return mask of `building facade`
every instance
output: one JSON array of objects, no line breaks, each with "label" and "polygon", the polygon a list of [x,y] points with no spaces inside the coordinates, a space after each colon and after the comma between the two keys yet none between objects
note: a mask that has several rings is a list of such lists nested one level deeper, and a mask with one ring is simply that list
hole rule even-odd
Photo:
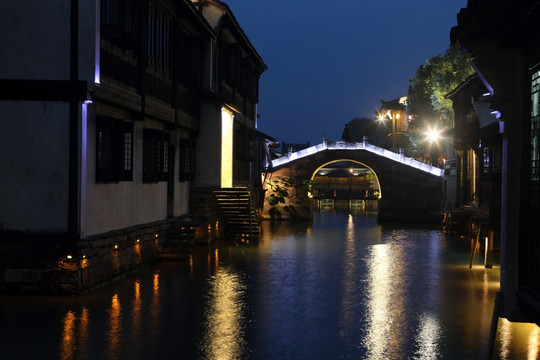
[{"label": "building facade", "polygon": [[[165,0],[54,0],[28,4],[12,1],[1,4],[0,115],[9,130],[0,135],[2,182],[0,212],[0,289],[28,289],[77,293],[108,281],[158,257],[169,229],[190,214],[189,199],[195,182],[221,187],[254,180],[259,167],[261,142],[254,131],[259,78],[266,67],[225,4],[217,1],[198,2]],[[208,15],[204,9],[215,9]]]},{"label": "building facade", "polygon": [[453,207],[472,206],[484,211],[486,215],[498,220],[500,217],[498,213],[490,213],[490,206],[496,212],[500,212],[501,179],[502,167],[502,136],[500,132],[498,120],[489,107],[489,103],[486,99],[489,93],[477,74],[473,74],[447,96],[453,103],[455,117],[454,136],[453,142],[456,150],[455,164],[456,168],[456,188],[455,197],[447,200],[452,201]]},{"label": "building facade", "polygon": [[501,310],[502,316],[514,321],[533,321],[540,324],[540,180],[539,173],[540,157],[539,106],[540,50],[537,40],[540,35],[538,24],[540,17],[540,1],[522,1],[470,0],[466,8],[458,13],[458,24],[451,32],[452,42],[472,55],[475,72],[487,90],[484,99],[497,119],[496,125],[502,137],[501,202],[501,293],[503,298]]},{"label": "building facade", "polygon": [[391,151],[396,152],[403,150],[407,153],[411,146],[408,134],[409,117],[406,110],[407,101],[407,97],[403,97],[394,100],[388,101],[381,100],[381,106],[378,112],[378,120],[384,123],[387,131],[386,145]]}]

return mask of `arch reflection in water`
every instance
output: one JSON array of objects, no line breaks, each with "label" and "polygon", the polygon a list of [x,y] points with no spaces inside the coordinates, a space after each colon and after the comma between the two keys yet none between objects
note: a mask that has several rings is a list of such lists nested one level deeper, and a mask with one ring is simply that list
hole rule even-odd
[{"label": "arch reflection in water", "polygon": [[201,349],[205,359],[216,360],[241,359],[246,347],[244,322],[244,313],[246,305],[244,301],[244,295],[246,288],[241,275],[235,273],[232,269],[225,267],[219,267],[214,275],[209,279],[208,307],[205,317],[205,325]]}]

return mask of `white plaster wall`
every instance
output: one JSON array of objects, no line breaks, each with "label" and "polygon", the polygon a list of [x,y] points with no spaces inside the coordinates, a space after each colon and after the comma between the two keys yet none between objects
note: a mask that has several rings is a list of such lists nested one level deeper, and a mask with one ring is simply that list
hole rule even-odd
[{"label": "white plaster wall", "polygon": [[201,108],[199,131],[196,150],[196,184],[202,186],[220,186],[221,178],[221,107],[215,104],[204,104]]},{"label": "white plaster wall", "polygon": [[95,117],[89,116],[87,129],[88,139],[86,184],[86,189],[83,195],[86,199],[83,211],[83,218],[81,224],[81,236],[89,236],[127,227],[167,219],[167,181],[148,184],[142,182],[143,134],[144,123],[140,121],[134,123],[135,130],[133,181],[122,182],[109,184],[96,184],[95,177],[96,138],[95,123]]},{"label": "white plaster wall", "polygon": [[219,22],[221,18],[224,14],[226,12],[222,8],[214,6],[210,3],[209,6],[204,6],[203,9],[203,15],[210,25],[215,29],[219,23]]},{"label": "white plaster wall", "polygon": [[0,101],[0,118],[4,126],[0,134],[0,229],[9,230],[37,232],[43,231],[52,232],[67,231],[68,191],[68,166],[69,159],[68,142],[69,104],[60,102]]},{"label": "white plaster wall", "polygon": [[0,5],[0,78],[7,79],[36,79],[69,80],[70,40],[70,2],[65,0],[48,0],[44,1],[28,0],[1,0]]},{"label": "white plaster wall", "polygon": [[177,181],[178,175],[177,177],[175,173],[176,180],[175,181],[175,193],[174,212],[174,216],[180,216],[187,215],[189,212],[190,183],[191,182],[181,182]]}]

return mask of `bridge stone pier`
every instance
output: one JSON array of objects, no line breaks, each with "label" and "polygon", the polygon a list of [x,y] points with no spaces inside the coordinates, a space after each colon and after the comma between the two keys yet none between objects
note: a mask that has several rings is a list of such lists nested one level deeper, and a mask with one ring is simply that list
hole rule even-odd
[{"label": "bridge stone pier", "polygon": [[[358,143],[338,142],[323,142],[323,143],[288,155],[274,160],[268,178],[288,177],[296,176],[307,179],[312,179],[320,168],[331,163],[339,161],[350,161],[359,163],[371,169],[375,174],[379,182],[380,190],[378,217],[379,221],[433,222],[440,221],[443,197],[443,170],[365,142]],[[263,215],[268,216],[269,205],[265,199]]]}]

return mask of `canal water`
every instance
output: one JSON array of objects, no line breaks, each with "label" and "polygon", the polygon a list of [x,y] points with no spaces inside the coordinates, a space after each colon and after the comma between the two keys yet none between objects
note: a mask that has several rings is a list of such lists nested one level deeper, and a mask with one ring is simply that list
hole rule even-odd
[{"label": "canal water", "polygon": [[[479,263],[469,269],[469,248],[465,240],[443,234],[439,227],[418,227],[393,224],[378,224],[374,214],[323,211],[315,213],[311,223],[263,223],[261,239],[253,242],[223,243],[196,249],[190,260],[183,262],[163,262],[81,296],[68,297],[0,295],[0,360],[37,359],[368,359],[483,359],[489,347],[488,340],[495,294],[498,290],[499,266],[487,270]],[[501,319],[498,324],[494,359],[539,359],[540,330],[536,325],[513,324]]]}]

